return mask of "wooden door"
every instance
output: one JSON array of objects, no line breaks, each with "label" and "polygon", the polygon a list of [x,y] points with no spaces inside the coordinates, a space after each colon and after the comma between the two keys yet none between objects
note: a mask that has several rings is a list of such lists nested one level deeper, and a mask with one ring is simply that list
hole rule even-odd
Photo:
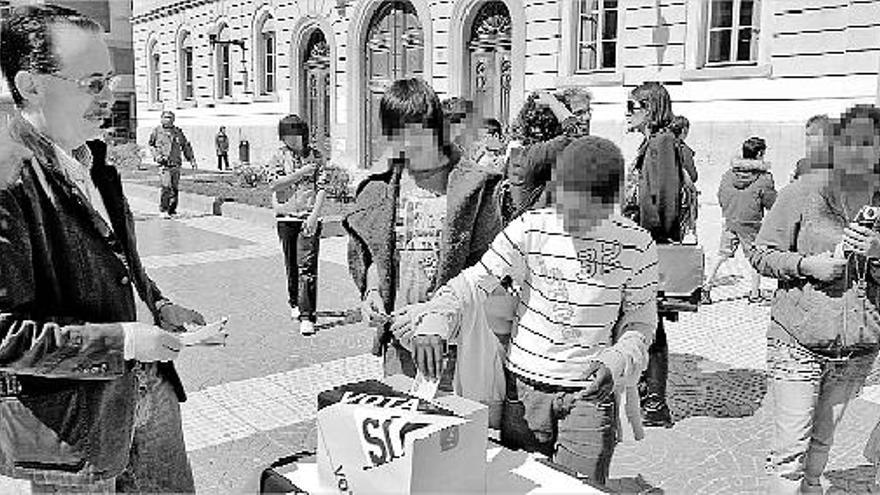
[{"label": "wooden door", "polygon": [[330,133],[330,71],[329,48],[321,31],[317,31],[311,37],[308,47],[304,78],[306,89],[306,109],[304,117],[310,126],[310,137],[313,147],[319,151],[325,159],[329,159],[331,150]]},{"label": "wooden door", "polygon": [[509,13],[504,2],[493,1],[483,5],[475,18],[469,43],[470,94],[481,117],[497,119],[505,124],[509,118],[511,51],[511,25]]},{"label": "wooden door", "polygon": [[372,20],[368,31],[365,49],[366,85],[364,92],[366,99],[366,127],[364,135],[366,142],[364,147],[365,153],[363,166],[370,168],[377,155],[383,140],[379,115],[379,104],[385,91],[397,79],[422,76],[424,60],[424,39],[422,29],[415,10],[409,2],[401,1],[385,2],[377,11]]}]

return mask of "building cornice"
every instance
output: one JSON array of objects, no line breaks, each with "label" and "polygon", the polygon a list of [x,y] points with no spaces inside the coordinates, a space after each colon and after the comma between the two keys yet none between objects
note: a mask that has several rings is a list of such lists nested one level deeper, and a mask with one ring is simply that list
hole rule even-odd
[{"label": "building cornice", "polygon": [[215,3],[219,0],[177,0],[170,4],[155,8],[146,12],[133,16],[131,20],[133,25],[145,23],[186,11],[187,10]]}]

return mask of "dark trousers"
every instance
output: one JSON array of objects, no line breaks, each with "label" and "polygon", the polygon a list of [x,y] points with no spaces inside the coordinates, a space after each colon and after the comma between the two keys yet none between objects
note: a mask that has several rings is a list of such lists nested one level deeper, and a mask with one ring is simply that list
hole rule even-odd
[{"label": "dark trousers", "polygon": [[179,183],[181,171],[179,166],[174,167],[165,167],[161,169],[161,192],[159,208],[161,212],[165,212],[171,214],[176,214],[178,202],[179,190]]},{"label": "dark trousers", "polygon": [[648,366],[641,378],[639,388],[641,392],[642,399],[652,396],[665,400],[666,396],[669,359],[669,352],[665,328],[662,317],[659,317],[654,342],[648,349],[649,359]]},{"label": "dark trousers", "polygon": [[279,238],[283,249],[287,278],[289,301],[290,307],[298,307],[300,311],[300,320],[316,321],[316,305],[319,247],[322,224],[318,222],[315,233],[311,236],[304,235],[303,231],[304,221],[279,221],[277,225]]},{"label": "dark trousers", "polygon": [[551,458],[553,462],[587,476],[590,480],[603,485],[607,482],[612,458],[617,438],[617,405],[613,396],[602,402],[588,401],[577,396],[578,389],[539,384],[524,379],[507,371],[507,397],[503,405],[501,432],[501,443],[509,448],[541,453]]},{"label": "dark trousers", "polygon": [[[224,153],[223,154],[219,154],[217,155],[218,161],[218,169],[221,170],[227,170],[231,167],[229,165],[228,154]],[[225,167],[224,165],[225,162]]]}]

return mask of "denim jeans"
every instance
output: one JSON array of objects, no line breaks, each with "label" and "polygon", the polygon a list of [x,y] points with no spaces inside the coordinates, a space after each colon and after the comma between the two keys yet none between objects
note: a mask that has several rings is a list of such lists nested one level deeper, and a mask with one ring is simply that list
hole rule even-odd
[{"label": "denim jeans", "polygon": [[556,463],[589,477],[591,481],[602,484],[607,482],[611,460],[617,439],[617,405],[613,396],[600,403],[576,398],[577,389],[565,388],[537,384],[507,372],[507,398],[502,411],[501,441],[506,447],[541,453],[548,456]]},{"label": "denim jeans", "polygon": [[172,214],[176,214],[178,202],[179,190],[179,183],[181,171],[180,165],[173,167],[163,167],[161,170],[161,191],[159,208],[160,212]]},{"label": "denim jeans", "polygon": [[277,226],[278,234],[282,245],[286,270],[289,301],[290,307],[298,307],[300,311],[300,320],[316,322],[316,303],[319,250],[322,225],[320,220],[317,224],[315,233],[307,237],[303,232],[304,221],[278,221]]},{"label": "denim jeans", "polygon": [[195,493],[192,470],[186,452],[182,428],[180,407],[177,395],[171,383],[158,374],[156,364],[138,364],[135,371],[138,381],[138,396],[135,413],[135,427],[133,441],[128,466],[117,478],[116,488],[118,492],[129,493]]},{"label": "denim jeans", "polygon": [[877,355],[877,351],[843,361],[829,361],[799,346],[769,338],[768,345],[769,394],[774,428],[767,470],[771,476],[768,493],[778,494],[797,493],[802,483],[808,486],[817,487],[828,460],[835,430],[849,403],[861,389]]}]

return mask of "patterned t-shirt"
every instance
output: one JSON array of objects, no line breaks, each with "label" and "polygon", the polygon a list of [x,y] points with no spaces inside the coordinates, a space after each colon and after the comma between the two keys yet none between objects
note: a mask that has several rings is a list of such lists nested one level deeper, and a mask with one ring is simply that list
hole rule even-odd
[{"label": "patterned t-shirt", "polygon": [[[656,293],[658,279],[656,246],[648,233],[631,221],[616,214],[586,233],[578,236],[567,233],[559,216],[553,209],[540,209],[527,212],[510,223],[496,238],[478,264],[465,270],[462,275],[487,292],[493,290],[502,279],[509,276],[522,290],[507,363],[511,371],[542,383],[564,386],[581,387],[586,385],[583,374],[588,361],[613,353],[617,357],[601,360],[607,364],[626,363],[611,367],[616,376],[624,369],[641,369],[647,358],[647,350],[657,324]],[[618,329],[637,330],[625,334],[627,339],[615,341]]]},{"label": "patterned t-shirt", "polygon": [[430,296],[429,292],[434,283],[438,265],[442,234],[446,218],[447,204],[447,195],[438,195],[414,186],[410,191],[402,193],[399,208],[400,225],[398,225],[397,238],[399,258],[399,275],[397,295],[395,307],[401,308],[409,304],[426,301]]}]

